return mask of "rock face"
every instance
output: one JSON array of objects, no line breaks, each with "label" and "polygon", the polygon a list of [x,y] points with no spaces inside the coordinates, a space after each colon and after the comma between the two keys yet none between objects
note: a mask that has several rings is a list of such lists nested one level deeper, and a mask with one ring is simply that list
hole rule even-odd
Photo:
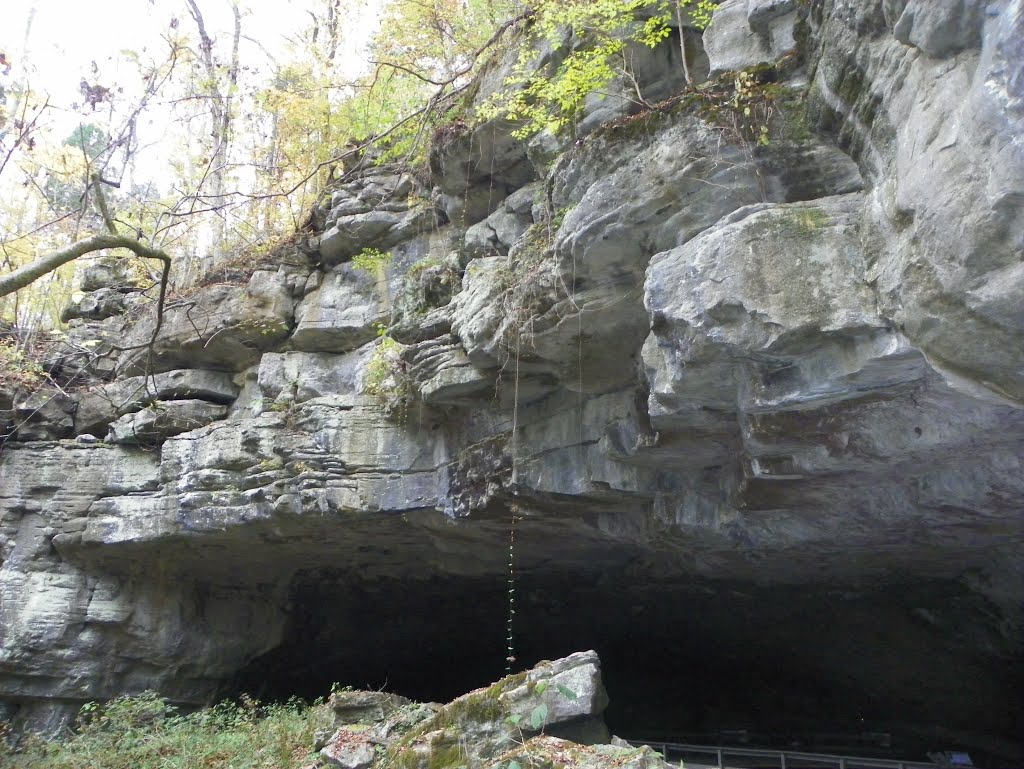
[{"label": "rock face", "polygon": [[[389,167],[357,165],[323,201],[309,255],[297,248],[235,280],[203,286],[168,307],[160,330],[150,315],[129,326],[103,296],[77,309],[73,339],[94,340],[97,357],[68,342],[62,365],[92,377],[92,386],[52,397],[10,394],[14,433],[0,459],[0,714],[31,728],[54,729],[85,701],[152,687],[188,705],[245,687],[275,690],[345,677],[430,694],[435,668],[457,657],[468,685],[491,680],[507,655],[534,660],[593,645],[651,691],[609,719],[687,734],[743,725],[776,733],[887,731],[907,751],[954,742],[1003,764],[1022,759],[1024,531],[1024,206],[1024,15],[1019,2],[728,2],[704,35],[711,72],[752,66],[642,115],[620,102],[587,104],[577,142],[541,136],[529,147],[498,123],[438,132],[428,186]],[[335,766],[367,766],[374,727],[348,727],[326,750]],[[501,693],[501,707],[525,721],[537,708],[531,679]],[[677,78],[670,54],[642,60],[643,81],[656,92]],[[544,701],[551,718],[603,708],[598,688],[588,702]],[[407,748],[418,756],[455,746],[440,726]],[[572,690],[591,685],[584,663],[546,676]],[[365,247],[391,254],[370,272],[350,262]],[[478,757],[482,764],[519,760],[509,745]],[[94,290],[121,292],[118,276],[99,277]],[[385,721],[407,705],[368,703]],[[479,99],[501,82],[500,67],[486,75]],[[710,697],[680,701],[689,679]],[[548,729],[543,748],[561,756],[557,730]]]}]

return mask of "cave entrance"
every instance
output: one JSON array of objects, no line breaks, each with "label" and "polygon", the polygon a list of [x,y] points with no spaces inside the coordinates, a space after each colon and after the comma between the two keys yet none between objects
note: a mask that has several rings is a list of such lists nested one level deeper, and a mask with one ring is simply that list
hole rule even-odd
[{"label": "cave entrance", "polygon": [[[989,754],[1006,758],[1018,750],[1024,686],[1021,663],[982,654],[976,640],[950,634],[950,622],[969,628],[975,599],[952,583],[881,584],[868,587],[771,587],[704,581],[645,581],[624,573],[524,573],[516,586],[515,671],[586,648],[598,650],[611,703],[605,715],[612,732],[627,738],[722,744],[732,743],[920,759],[926,750],[966,748],[982,763]],[[262,699],[325,696],[333,683],[394,692],[417,700],[444,702],[505,675],[507,587],[503,578],[436,576],[427,579],[367,578],[341,571],[317,570],[300,573],[293,582],[286,633],[280,646],[248,664],[227,686],[227,695],[248,692]]]}]

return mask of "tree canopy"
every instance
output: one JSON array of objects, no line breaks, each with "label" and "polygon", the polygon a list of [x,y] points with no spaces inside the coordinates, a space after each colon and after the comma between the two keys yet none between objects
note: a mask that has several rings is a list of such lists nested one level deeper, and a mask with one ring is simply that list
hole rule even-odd
[{"label": "tree canopy", "polygon": [[[707,24],[713,4],[703,0],[545,0],[526,5],[520,0],[390,0],[361,7],[348,0],[292,0],[299,20],[287,34],[270,39],[260,18],[266,6],[253,0],[170,0],[150,5],[144,32],[128,37],[137,43],[78,71],[63,70],[64,87],[76,85],[72,103],[60,103],[46,74],[33,61],[33,12],[28,14],[22,42],[0,38],[0,316],[25,328],[53,325],[73,286],[74,261],[82,256],[106,251],[142,258],[138,271],[154,285],[187,286],[230,254],[254,248],[300,225],[342,159],[354,148],[375,144],[386,159],[421,164],[433,129],[451,120],[502,118],[514,122],[523,137],[541,130],[564,130],[584,98],[627,69],[622,53],[629,40],[653,46],[668,35],[668,25],[687,9],[692,27]],[[577,37],[555,72],[531,71],[529,44],[503,90],[471,116],[460,100],[474,77],[515,33],[556,46],[567,28]]]}]

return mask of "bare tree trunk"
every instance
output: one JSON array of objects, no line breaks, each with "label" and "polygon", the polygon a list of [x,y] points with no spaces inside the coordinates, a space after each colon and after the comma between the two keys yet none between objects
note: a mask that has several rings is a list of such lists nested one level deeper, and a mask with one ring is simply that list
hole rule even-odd
[{"label": "bare tree trunk", "polygon": [[676,13],[679,32],[680,47],[682,62],[683,73],[687,84],[692,86],[693,80],[689,68],[687,57],[687,52],[685,40],[686,29],[683,23],[682,8],[682,4],[681,0],[676,0]]},{"label": "bare tree trunk", "polygon": [[336,56],[339,40],[340,0],[328,0],[328,7],[326,23],[327,31],[327,39],[325,49],[325,57],[328,65],[332,65]]},{"label": "bare tree trunk", "polygon": [[222,77],[217,68],[213,55],[214,42],[208,33],[203,15],[195,0],[185,0],[196,24],[200,39],[199,54],[207,79],[206,89],[210,105],[211,128],[210,132],[211,152],[206,177],[209,181],[207,191],[197,190],[197,197],[206,200],[213,211],[212,237],[214,265],[223,258],[226,227],[226,214],[223,208],[230,153],[233,97],[237,86],[239,70],[239,45],[241,37],[241,14],[236,0],[230,0],[234,21],[231,54],[227,68]]}]

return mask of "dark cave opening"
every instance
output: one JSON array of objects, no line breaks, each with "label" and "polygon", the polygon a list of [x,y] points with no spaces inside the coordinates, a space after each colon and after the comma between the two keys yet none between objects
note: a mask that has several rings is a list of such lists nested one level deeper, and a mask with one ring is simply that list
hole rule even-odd
[{"label": "dark cave opening", "polygon": [[[980,767],[1024,758],[1019,735],[1024,732],[1024,667],[1020,659],[992,653],[990,638],[980,629],[978,600],[952,582],[914,582],[851,586],[758,586],[721,582],[640,580],[620,573],[528,573],[518,580],[513,631],[517,670],[584,649],[597,649],[611,702],[605,716],[611,731],[623,737],[717,744],[736,743],[923,760],[926,750],[967,749]],[[293,583],[288,624],[282,645],[245,666],[225,688],[227,696],[247,692],[264,699],[325,696],[333,683],[395,692],[416,700],[443,702],[502,677],[506,664],[507,586],[502,578],[436,576],[429,579],[366,579],[350,572],[317,570],[300,574]]]}]

